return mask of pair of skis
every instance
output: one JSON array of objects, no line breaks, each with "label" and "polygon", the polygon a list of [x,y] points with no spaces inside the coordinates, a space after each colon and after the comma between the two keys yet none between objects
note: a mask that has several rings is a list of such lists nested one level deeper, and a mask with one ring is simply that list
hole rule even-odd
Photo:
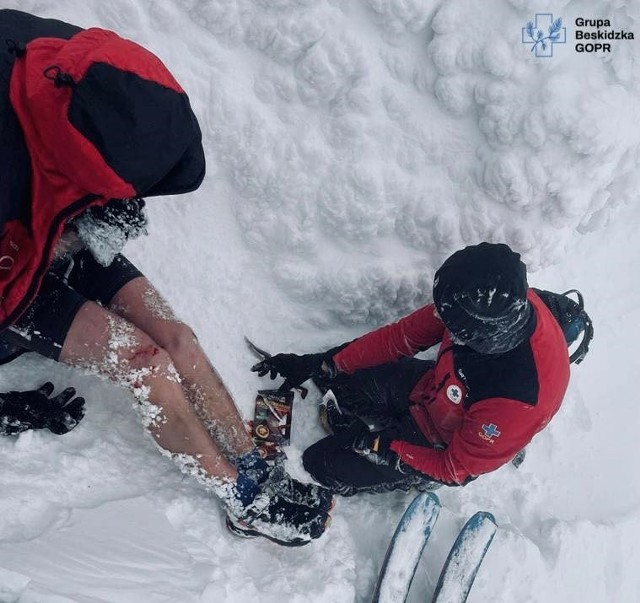
[{"label": "pair of skis", "polygon": [[[440,502],[435,494],[428,492],[419,494],[412,502],[403,515],[389,544],[373,597],[373,603],[402,603],[406,600],[419,561],[437,520],[440,509]],[[497,528],[494,517],[488,512],[480,511],[473,515],[460,531],[448,555],[440,575],[431,603],[464,603],[468,596],[476,575],[495,534]]]}]

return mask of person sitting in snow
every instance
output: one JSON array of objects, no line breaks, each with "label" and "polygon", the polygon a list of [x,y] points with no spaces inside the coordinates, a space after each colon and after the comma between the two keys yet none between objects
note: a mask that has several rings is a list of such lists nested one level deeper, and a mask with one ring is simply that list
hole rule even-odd
[{"label": "person sitting in snow", "polygon": [[[27,350],[102,375],[133,391],[145,412],[144,420],[156,443],[208,487],[224,504],[229,529],[244,536],[264,536],[283,545],[302,545],[320,536],[328,525],[332,496],[328,489],[294,480],[280,467],[272,468],[261,459],[229,394],[188,326],[174,317],[165,301],[138,269],[119,252],[126,240],[145,232],[146,222],[142,197],[188,193],[198,188],[206,172],[200,129],[185,92],[157,56],[108,30],[86,29],[13,10],[0,10],[1,63],[0,102],[1,159],[0,332],[6,357]],[[47,428],[57,434],[70,430],[82,418],[84,401],[70,388],[52,399],[53,384],[47,383],[40,390],[0,394],[1,429],[9,435],[27,428]]]},{"label": "person sitting in snow", "polygon": [[[251,367],[261,375],[284,376],[283,388],[295,387],[311,377],[325,394],[320,416],[334,433],[309,447],[303,454],[304,467],[316,480],[343,495],[414,487],[430,490],[441,485],[464,485],[480,475],[495,470],[515,457],[559,410],[570,376],[567,340],[553,314],[527,282],[526,268],[517,254],[504,244],[483,243],[460,250],[447,259],[435,274],[432,303],[397,321],[324,353],[303,355],[276,354]],[[440,345],[435,362],[412,357],[436,345]]]}]

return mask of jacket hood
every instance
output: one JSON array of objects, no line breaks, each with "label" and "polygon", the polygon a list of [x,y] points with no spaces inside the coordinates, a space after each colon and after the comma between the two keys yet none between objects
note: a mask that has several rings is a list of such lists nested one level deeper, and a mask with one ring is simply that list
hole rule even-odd
[{"label": "jacket hood", "polygon": [[68,39],[38,38],[27,44],[25,54],[15,62],[11,82],[11,99],[24,131],[31,157],[33,171],[61,185],[66,181],[81,194],[99,196],[106,199],[183,193],[196,189],[204,178],[205,164],[199,126],[186,94],[164,65],[154,54],[112,32],[92,27]]},{"label": "jacket hood", "polygon": [[[196,189],[204,177],[205,163],[199,126],[185,93],[161,61],[152,53],[112,32],[95,28],[73,32],[71,26],[63,28],[66,38],[55,37],[54,26],[48,24],[52,37],[35,36],[24,46],[15,46],[10,73],[9,102],[21,129],[17,150],[2,167],[6,173],[25,173],[28,179],[15,208],[6,212],[0,244],[0,330],[14,323],[34,299],[52,258],[55,245],[67,222],[93,205],[104,205],[108,200],[183,193]],[[34,30],[46,29],[40,19],[20,13],[20,19],[31,19]]]}]

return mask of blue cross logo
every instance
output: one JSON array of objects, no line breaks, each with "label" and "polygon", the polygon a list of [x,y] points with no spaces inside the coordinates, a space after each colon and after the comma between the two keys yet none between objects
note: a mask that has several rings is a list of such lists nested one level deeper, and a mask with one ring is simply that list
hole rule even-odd
[{"label": "blue cross logo", "polygon": [[553,44],[562,44],[566,43],[566,28],[562,26],[562,17],[554,20],[552,13],[542,13],[535,16],[535,25],[533,21],[528,22],[526,27],[522,27],[522,43],[533,45],[530,51],[535,52],[536,57],[553,57]]},{"label": "blue cross logo", "polygon": [[490,425],[483,424],[482,429],[484,433],[488,438],[499,437],[502,433],[497,429],[497,425],[493,424],[488,424]]}]

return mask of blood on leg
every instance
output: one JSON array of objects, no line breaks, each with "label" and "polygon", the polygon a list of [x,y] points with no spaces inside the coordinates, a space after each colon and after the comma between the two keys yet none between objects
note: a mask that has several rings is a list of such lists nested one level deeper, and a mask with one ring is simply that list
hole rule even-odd
[{"label": "blood on leg", "polygon": [[106,377],[134,392],[143,412],[143,420],[159,446],[172,454],[191,456],[207,477],[233,481],[237,475],[235,468],[226,459],[203,425],[193,407],[185,396],[169,353],[147,334],[123,318],[92,302],[86,302],[77,313],[66,338],[60,356],[60,361],[83,368]]},{"label": "blood on leg", "polygon": [[218,373],[211,364],[192,331],[188,326],[175,318],[167,303],[146,278],[140,277],[129,282],[115,295],[110,305],[111,309],[137,326],[155,340],[162,348],[168,352],[176,368],[186,395],[221,447],[231,455],[237,456],[252,450],[254,446],[234,403]]}]

